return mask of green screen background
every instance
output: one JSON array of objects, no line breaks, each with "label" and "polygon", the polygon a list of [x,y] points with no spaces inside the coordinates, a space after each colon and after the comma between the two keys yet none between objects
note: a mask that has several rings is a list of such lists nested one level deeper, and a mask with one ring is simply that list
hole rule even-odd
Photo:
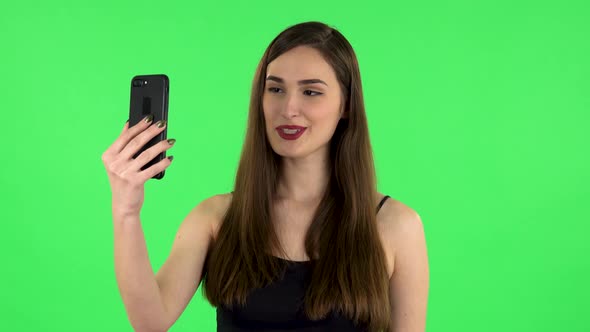
[{"label": "green screen background", "polygon": [[[128,115],[130,78],[138,74],[168,74],[171,83],[168,137],[178,139],[169,154],[176,156],[163,181],[149,180],[141,217],[154,272],[164,263],[180,222],[197,203],[213,194],[230,192],[245,132],[251,80],[260,58],[271,39],[291,24],[320,19],[340,30],[354,46],[359,60],[380,191],[405,203],[421,214],[427,237],[431,278],[427,322],[427,331],[590,331],[590,290],[589,229],[590,55],[590,5],[584,1],[490,1],[327,2],[241,2],[103,1],[86,2],[68,1],[4,3],[0,12],[0,84],[3,142],[0,162],[2,289],[0,313],[3,331],[131,331],[114,275],[110,187],[100,156],[119,134]],[[171,331],[215,331],[215,311],[203,298],[200,288]]]}]

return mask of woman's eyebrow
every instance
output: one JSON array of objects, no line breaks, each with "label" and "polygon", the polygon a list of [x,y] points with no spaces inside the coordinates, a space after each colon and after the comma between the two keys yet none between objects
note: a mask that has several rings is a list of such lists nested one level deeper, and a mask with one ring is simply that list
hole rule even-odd
[{"label": "woman's eyebrow", "polygon": [[[319,79],[304,79],[306,80],[301,80],[297,82],[299,86],[300,85],[311,84],[316,83],[320,83],[325,85],[328,86],[323,80]],[[270,75],[265,79],[269,81],[274,81],[280,83],[284,83],[284,79],[281,78],[276,76]]]}]

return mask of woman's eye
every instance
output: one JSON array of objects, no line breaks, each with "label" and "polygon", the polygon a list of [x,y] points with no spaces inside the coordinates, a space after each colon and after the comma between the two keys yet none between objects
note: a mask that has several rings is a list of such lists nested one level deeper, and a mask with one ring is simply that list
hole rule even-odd
[{"label": "woman's eye", "polygon": [[315,95],[311,95],[307,94],[309,96],[314,96],[323,94],[315,91],[309,90],[305,90],[304,93],[310,92],[311,93],[315,93]]},{"label": "woman's eye", "polygon": [[[321,95],[322,93],[310,90],[305,90],[304,93],[304,95],[310,96],[314,96]],[[276,93],[280,92],[281,89],[276,87],[269,87],[267,90],[272,93]]]}]

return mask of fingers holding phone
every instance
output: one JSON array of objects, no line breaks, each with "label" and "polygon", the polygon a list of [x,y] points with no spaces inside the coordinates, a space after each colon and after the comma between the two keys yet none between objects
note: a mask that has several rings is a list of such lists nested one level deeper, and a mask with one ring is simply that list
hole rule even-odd
[{"label": "fingers holding phone", "polygon": [[163,140],[142,151],[138,154],[139,151],[166,129],[167,121],[163,120],[153,123],[153,116],[148,116],[133,127],[122,133],[128,133],[125,138],[128,142],[120,153],[123,160],[130,160],[129,167],[129,171],[137,172],[140,176],[139,180],[144,182],[160,173],[169,165],[172,160],[172,156],[163,159],[152,165],[147,168],[146,167],[150,162],[173,146],[175,139],[169,139]]},{"label": "fingers holding phone", "polygon": [[103,153],[102,158],[108,175],[112,193],[113,212],[120,214],[139,214],[144,200],[144,186],[146,181],[165,170],[172,163],[172,155],[146,168],[144,167],[156,156],[163,153],[172,147],[176,140],[172,139],[162,141],[141,152],[136,158],[132,158],[147,142],[156,137],[166,128],[166,124],[163,120],[160,127],[147,117],[129,129],[129,123],[125,124],[123,131],[111,146]]}]

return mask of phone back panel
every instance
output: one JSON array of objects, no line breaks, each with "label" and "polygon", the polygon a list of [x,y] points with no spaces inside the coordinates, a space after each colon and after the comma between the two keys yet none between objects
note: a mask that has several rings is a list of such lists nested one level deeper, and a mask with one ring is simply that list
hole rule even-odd
[{"label": "phone back panel", "polygon": [[[169,85],[169,80],[167,76],[162,74],[156,75],[138,75],[133,77],[131,81],[131,85],[129,123],[129,127],[132,127],[140,122],[147,116],[153,114],[153,124],[160,120],[164,120],[168,121],[168,107]],[[168,123],[166,128],[158,135],[153,138],[132,157],[135,159],[144,151],[161,141],[167,139],[167,135]],[[142,171],[166,158],[165,150],[141,168]],[[156,179],[163,179],[165,170],[152,177]],[[138,79],[141,81],[140,86],[136,83]]]}]

